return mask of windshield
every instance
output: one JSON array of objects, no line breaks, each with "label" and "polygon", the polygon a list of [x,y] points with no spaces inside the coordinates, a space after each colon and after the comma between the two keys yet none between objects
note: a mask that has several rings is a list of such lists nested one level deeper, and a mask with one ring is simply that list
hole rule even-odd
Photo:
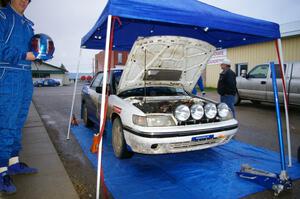
[{"label": "windshield", "polygon": [[119,97],[125,97],[123,98],[134,96],[178,96],[189,95],[184,90],[183,88],[165,87],[147,87],[145,88],[137,88],[125,91],[119,94]]}]

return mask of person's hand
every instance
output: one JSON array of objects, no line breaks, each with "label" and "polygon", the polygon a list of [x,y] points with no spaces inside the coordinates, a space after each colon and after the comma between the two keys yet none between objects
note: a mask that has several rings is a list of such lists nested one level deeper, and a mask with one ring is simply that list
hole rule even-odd
[{"label": "person's hand", "polygon": [[27,52],[26,56],[26,60],[30,61],[34,61],[36,58],[32,52]]}]

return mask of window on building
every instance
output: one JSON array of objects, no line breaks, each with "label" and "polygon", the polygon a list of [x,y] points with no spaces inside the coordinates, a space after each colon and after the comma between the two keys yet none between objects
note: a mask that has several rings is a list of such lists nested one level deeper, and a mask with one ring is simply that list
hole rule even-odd
[{"label": "window on building", "polygon": [[123,55],[120,51],[118,54],[118,62],[117,60],[118,64],[122,64],[123,62],[122,63]]},{"label": "window on building", "polygon": [[235,70],[236,76],[241,76],[241,75],[244,70],[247,74],[248,70],[248,64],[246,63],[239,63],[234,66],[236,66]]},{"label": "window on building", "polygon": [[32,73],[32,77],[35,78],[49,78],[50,77],[50,73]]}]

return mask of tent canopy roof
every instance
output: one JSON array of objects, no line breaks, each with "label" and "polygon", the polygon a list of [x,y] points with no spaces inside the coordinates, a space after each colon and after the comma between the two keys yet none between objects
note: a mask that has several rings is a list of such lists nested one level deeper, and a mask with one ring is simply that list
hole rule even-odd
[{"label": "tent canopy roof", "polygon": [[105,8],[93,28],[82,38],[81,47],[92,49],[105,49],[106,28],[108,15],[119,17],[121,25],[116,20],[114,34],[114,43],[113,50],[130,50],[135,40],[140,36],[144,37],[158,35],[173,35],[189,37],[202,40],[207,42],[218,48],[226,48],[254,43],[268,41],[280,38],[279,24],[243,16],[226,11],[195,0],[109,0]]}]

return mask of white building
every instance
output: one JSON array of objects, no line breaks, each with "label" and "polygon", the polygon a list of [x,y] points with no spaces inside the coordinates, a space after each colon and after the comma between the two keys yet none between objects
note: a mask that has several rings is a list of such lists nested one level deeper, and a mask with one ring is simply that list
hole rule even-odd
[{"label": "white building", "polygon": [[54,79],[60,82],[60,85],[67,85],[71,82],[69,82],[68,72],[64,67],[60,67],[54,66],[50,64],[43,62],[39,63],[37,62],[33,62],[32,65],[32,74],[33,82],[38,81],[36,80],[48,78]]}]

